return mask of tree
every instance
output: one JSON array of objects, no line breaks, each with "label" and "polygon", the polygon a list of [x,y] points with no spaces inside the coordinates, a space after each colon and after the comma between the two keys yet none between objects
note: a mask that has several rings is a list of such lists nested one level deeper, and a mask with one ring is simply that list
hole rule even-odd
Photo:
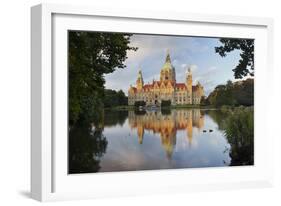
[{"label": "tree", "polygon": [[128,105],[128,98],[122,90],[120,90],[117,92],[118,104],[119,105]]},{"label": "tree", "polygon": [[236,49],[240,50],[241,51],[240,55],[241,59],[240,59],[238,64],[232,71],[234,72],[234,76],[236,79],[245,77],[246,75],[254,76],[254,40],[252,39],[239,39],[221,38],[220,41],[223,45],[218,47],[215,47],[215,52],[220,54],[219,55],[223,57],[224,57],[230,52]]},{"label": "tree", "polygon": [[233,94],[231,84],[233,84],[229,81],[226,85],[218,85],[213,92],[211,92],[207,99],[210,103],[211,104],[217,106],[215,107],[219,107],[225,105],[229,105],[233,106],[235,103],[234,97]]},{"label": "tree", "polygon": [[135,107],[144,106],[146,105],[146,102],[144,101],[135,101],[134,105]]},{"label": "tree", "polygon": [[107,89],[104,91],[104,96],[103,103],[105,108],[109,108],[115,106],[117,106],[119,101],[118,102],[117,93],[115,90]]},{"label": "tree", "polygon": [[171,101],[169,100],[162,100],[161,103],[161,107],[167,107],[171,106]]},{"label": "tree", "polygon": [[116,68],[124,68],[125,66],[123,62],[127,59],[127,50],[135,50],[138,48],[130,47],[129,44],[131,35],[122,33],[91,32],[76,31],[71,31],[68,33],[69,45],[68,52],[69,74],[69,123],[73,124],[80,119],[89,119],[92,121],[98,121],[100,111],[103,106],[104,90],[104,86],[105,82],[104,75],[110,73],[114,72]]},{"label": "tree", "polygon": [[254,80],[250,78],[249,79],[241,81],[233,82],[229,81],[224,85],[218,85],[209,95],[207,99],[211,105],[218,107],[225,105],[232,106],[244,105],[245,106],[252,106],[254,103]]},{"label": "tree", "polygon": [[236,101],[238,105],[242,105],[249,106],[254,105],[254,79],[250,79],[249,77],[249,79],[242,81],[240,81],[234,84],[233,89],[233,93],[235,97]]},{"label": "tree", "polygon": [[212,110],[206,111],[209,116],[218,124],[218,129],[222,131],[228,142],[230,146],[228,150],[231,158],[230,166],[249,165],[254,165],[254,115],[253,108],[236,108],[232,110]]},{"label": "tree", "polygon": [[106,89],[104,95],[104,102],[103,100],[104,107],[108,108],[113,107],[125,105],[128,105],[128,98],[122,90],[117,91],[109,89]]},{"label": "tree", "polygon": [[207,97],[206,96],[202,96],[200,101],[200,105],[209,105],[210,103]]}]

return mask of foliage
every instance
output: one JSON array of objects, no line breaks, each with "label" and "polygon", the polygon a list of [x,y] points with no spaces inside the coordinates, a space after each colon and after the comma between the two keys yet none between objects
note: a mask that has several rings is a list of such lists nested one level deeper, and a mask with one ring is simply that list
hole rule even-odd
[{"label": "foliage", "polygon": [[144,101],[135,101],[134,105],[135,107],[144,106],[146,105],[146,102]]},{"label": "foliage", "polygon": [[218,85],[209,95],[205,103],[209,102],[208,103],[217,107],[220,107],[224,105],[233,106],[240,106],[238,105],[250,106],[254,104],[254,80],[250,78],[249,79],[241,81],[233,82],[229,81],[224,85]]},{"label": "foliage", "polygon": [[239,39],[225,38],[221,38],[220,41],[223,45],[218,47],[215,47],[215,52],[220,54],[219,55],[223,57],[224,57],[230,52],[237,49],[241,51],[240,55],[241,59],[240,59],[238,64],[232,71],[234,72],[234,76],[236,79],[245,77],[246,76],[251,75],[249,76],[254,76],[254,39]]},{"label": "foliage", "polygon": [[237,109],[234,114],[233,114],[226,120],[224,133],[231,147],[230,151],[231,163],[230,165],[234,166],[239,165],[254,165],[254,143],[253,139],[254,135],[254,126],[253,111],[248,109]]},{"label": "foliage", "polygon": [[249,106],[254,105],[254,80],[252,79],[248,79],[241,82],[234,84],[233,90],[233,94],[235,98],[238,105],[240,105]]},{"label": "foliage", "polygon": [[213,111],[212,110],[208,111],[208,115],[218,124],[218,129],[222,130],[227,140],[230,145],[229,152],[231,159],[230,166],[241,165],[254,165],[254,115],[253,108],[245,107],[240,107],[233,109],[228,108],[223,110],[219,110]]},{"label": "foliage", "polygon": [[202,106],[209,105],[210,104],[209,100],[206,96],[202,96],[200,101],[200,105],[204,105]]},{"label": "foliage", "polygon": [[122,90],[117,91],[108,89],[106,89],[104,93],[104,98],[103,103],[105,108],[107,108],[119,106],[128,105],[128,98]]},{"label": "foliage", "polygon": [[114,72],[116,68],[123,68],[126,66],[122,63],[126,60],[127,50],[136,50],[136,48],[129,46],[131,35],[119,33],[93,32],[71,31],[68,33],[69,43],[68,53],[69,75],[69,121],[70,125],[75,123],[79,119],[87,119],[91,120],[99,118],[95,114],[103,107],[104,87],[105,80],[103,75]]},{"label": "foliage", "polygon": [[169,100],[162,100],[161,103],[161,107],[167,107],[171,106],[171,101]]},{"label": "foliage", "polygon": [[213,105],[217,107],[224,105],[230,105],[234,106],[236,103],[233,93],[233,83],[230,81],[228,81],[226,85],[218,85],[213,92],[212,91],[208,97],[208,101],[209,101],[211,105]]}]

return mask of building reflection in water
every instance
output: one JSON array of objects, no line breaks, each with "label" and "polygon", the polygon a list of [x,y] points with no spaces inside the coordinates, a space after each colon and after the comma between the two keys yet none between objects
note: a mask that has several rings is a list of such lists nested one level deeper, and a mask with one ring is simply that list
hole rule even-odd
[{"label": "building reflection in water", "polygon": [[143,144],[145,133],[146,131],[150,132],[151,131],[155,134],[159,134],[161,139],[161,143],[166,152],[168,158],[172,157],[174,147],[176,144],[177,131],[184,130],[186,131],[186,137],[189,145],[192,145],[193,128],[197,128],[200,130],[204,125],[204,120],[203,113],[198,109],[191,109],[189,110],[181,110],[147,111],[142,114],[138,114],[134,111],[129,111],[128,118],[130,127],[137,130],[138,140],[139,144]]}]

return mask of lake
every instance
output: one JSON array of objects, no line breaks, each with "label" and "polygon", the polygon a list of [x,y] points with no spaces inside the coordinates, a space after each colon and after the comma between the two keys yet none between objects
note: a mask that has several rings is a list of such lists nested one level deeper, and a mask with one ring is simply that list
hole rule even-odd
[{"label": "lake", "polygon": [[95,124],[81,124],[71,127],[69,133],[69,173],[80,173],[145,170],[187,168],[216,167],[229,166],[250,165],[254,165],[253,120],[253,109],[246,108],[242,109],[222,110],[209,109],[171,109],[151,111],[136,111],[132,110],[126,111],[105,110],[101,121]]}]

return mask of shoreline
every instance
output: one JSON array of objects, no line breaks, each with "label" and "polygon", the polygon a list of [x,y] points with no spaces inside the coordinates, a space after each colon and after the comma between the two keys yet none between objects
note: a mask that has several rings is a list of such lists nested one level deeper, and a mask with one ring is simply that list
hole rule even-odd
[{"label": "shoreline", "polygon": [[[237,106],[232,106],[224,105],[220,107],[216,107],[211,105],[177,105],[175,106],[169,106],[161,107],[157,107],[157,110],[163,110],[180,109],[194,109],[211,110],[224,110],[242,108],[252,108],[255,106],[245,106],[241,105]],[[125,106],[109,107],[103,109],[108,111],[112,110],[121,111],[135,110],[139,110],[137,107],[133,106],[127,106],[123,105]],[[147,108],[145,107],[141,110],[147,110]]]}]

